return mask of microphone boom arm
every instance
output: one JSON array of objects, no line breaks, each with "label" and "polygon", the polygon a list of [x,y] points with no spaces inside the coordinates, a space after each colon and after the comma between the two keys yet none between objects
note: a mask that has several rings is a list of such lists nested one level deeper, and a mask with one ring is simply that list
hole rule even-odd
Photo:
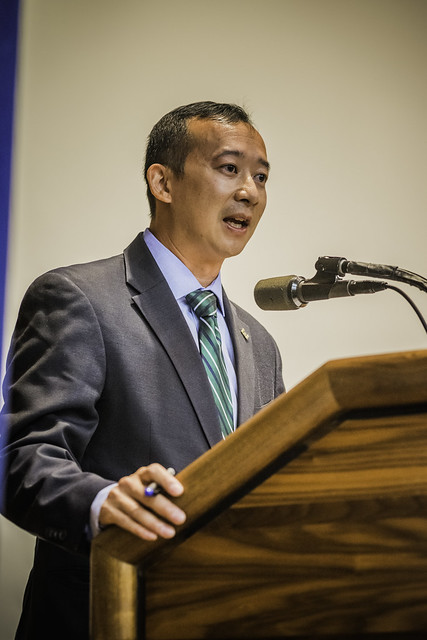
[{"label": "microphone boom arm", "polygon": [[402,282],[415,287],[427,293],[427,278],[396,266],[350,261],[341,257],[320,256],[315,264],[317,272],[315,279],[318,275],[322,277],[333,276],[343,276],[347,273],[354,275],[364,276],[392,280]]}]

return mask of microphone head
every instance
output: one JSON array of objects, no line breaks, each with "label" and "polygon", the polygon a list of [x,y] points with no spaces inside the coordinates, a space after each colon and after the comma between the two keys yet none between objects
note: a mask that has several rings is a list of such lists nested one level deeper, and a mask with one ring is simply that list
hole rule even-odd
[{"label": "microphone head", "polygon": [[305,305],[297,298],[297,291],[299,284],[305,280],[295,275],[275,277],[261,280],[255,285],[254,292],[255,303],[263,310],[295,310]]}]

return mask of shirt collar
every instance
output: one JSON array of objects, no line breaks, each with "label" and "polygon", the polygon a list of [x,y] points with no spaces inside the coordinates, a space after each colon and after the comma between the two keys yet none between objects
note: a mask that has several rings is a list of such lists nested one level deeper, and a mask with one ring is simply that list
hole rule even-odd
[{"label": "shirt collar", "polygon": [[187,294],[199,289],[207,289],[211,291],[216,295],[220,312],[225,316],[223,301],[221,278],[219,273],[217,277],[209,286],[203,287],[192,273],[181,260],[162,244],[152,233],[148,228],[144,232],[144,240],[149,250],[156,262],[177,301],[184,298]]}]

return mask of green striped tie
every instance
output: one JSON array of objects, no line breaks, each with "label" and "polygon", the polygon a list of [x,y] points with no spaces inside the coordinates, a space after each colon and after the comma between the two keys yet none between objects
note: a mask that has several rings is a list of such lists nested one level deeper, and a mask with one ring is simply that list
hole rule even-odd
[{"label": "green striped tie", "polygon": [[232,402],[228,377],[221,346],[221,337],[217,322],[217,299],[214,293],[208,290],[197,290],[187,295],[186,300],[199,318],[199,342],[201,355],[212,390],[219,415],[221,430],[224,438],[234,430]]}]

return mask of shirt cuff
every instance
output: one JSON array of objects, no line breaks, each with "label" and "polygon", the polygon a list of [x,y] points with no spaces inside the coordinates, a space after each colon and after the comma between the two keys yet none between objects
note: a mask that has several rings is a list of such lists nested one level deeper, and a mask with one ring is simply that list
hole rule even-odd
[{"label": "shirt cuff", "polygon": [[113,487],[117,486],[117,483],[112,483],[114,484],[109,485],[98,492],[93,501],[91,506],[90,513],[90,533],[92,538],[99,534],[102,530],[99,524],[99,516],[102,505],[108,496],[110,491]]}]

